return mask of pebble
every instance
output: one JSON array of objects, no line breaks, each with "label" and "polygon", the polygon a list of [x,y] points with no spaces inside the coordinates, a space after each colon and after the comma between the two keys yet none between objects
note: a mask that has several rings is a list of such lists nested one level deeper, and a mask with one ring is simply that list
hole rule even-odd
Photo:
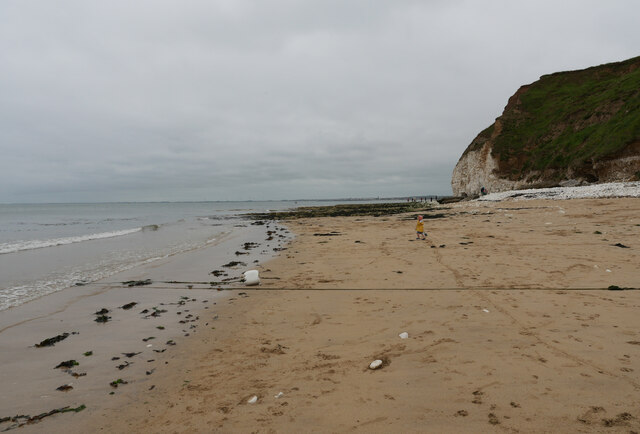
[{"label": "pebble", "polygon": [[373,370],[378,369],[382,366],[383,363],[382,360],[377,359],[379,360],[374,360],[374,361],[370,363],[369,368]]},{"label": "pebble", "polygon": [[257,402],[258,401],[258,397],[255,395],[253,396],[249,399],[248,399],[247,403],[249,404],[253,404]]},{"label": "pebble", "polygon": [[399,334],[399,337],[402,339],[407,339],[409,336],[407,332],[403,332]]}]

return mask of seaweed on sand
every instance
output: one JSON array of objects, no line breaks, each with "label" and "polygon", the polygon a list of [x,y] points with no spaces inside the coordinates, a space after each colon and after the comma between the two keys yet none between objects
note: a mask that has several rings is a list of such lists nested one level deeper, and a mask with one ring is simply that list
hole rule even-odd
[{"label": "seaweed on sand", "polygon": [[65,333],[55,336],[51,338],[48,338],[42,341],[38,344],[34,345],[39,348],[41,347],[54,346],[56,342],[57,343],[67,338],[70,334],[66,332]]},{"label": "seaweed on sand", "polygon": [[145,279],[147,280],[128,281],[122,282],[122,284],[128,286],[128,287],[141,286],[153,284],[151,279]]},{"label": "seaweed on sand", "polygon": [[[329,206],[305,207],[301,207],[288,211],[249,214],[250,217],[259,221],[268,220],[282,220],[303,218],[318,217],[355,216],[371,216],[378,217],[410,212],[427,211],[431,209],[430,203],[414,202],[400,202],[398,203],[347,204]],[[257,225],[257,222],[252,223]]]}]

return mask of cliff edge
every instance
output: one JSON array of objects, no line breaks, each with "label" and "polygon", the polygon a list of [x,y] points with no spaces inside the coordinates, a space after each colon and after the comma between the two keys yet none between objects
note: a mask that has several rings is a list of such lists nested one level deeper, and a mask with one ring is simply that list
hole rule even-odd
[{"label": "cliff edge", "polygon": [[479,133],[462,155],[453,171],[452,188],[455,196],[478,195],[483,186],[490,192],[529,188],[608,182],[640,180],[640,56],[625,61],[598,66],[578,71],[561,72],[543,76],[536,82],[521,87],[509,100],[502,114],[490,127]]}]

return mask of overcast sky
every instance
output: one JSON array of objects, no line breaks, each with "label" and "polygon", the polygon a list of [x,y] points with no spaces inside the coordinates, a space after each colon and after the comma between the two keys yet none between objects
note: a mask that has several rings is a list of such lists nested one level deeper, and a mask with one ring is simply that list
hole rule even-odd
[{"label": "overcast sky", "polygon": [[582,68],[640,55],[640,2],[633,0],[516,1],[406,0],[201,0],[94,1],[2,0],[0,4],[0,202],[43,202],[286,199],[451,194],[451,172],[462,152],[476,135],[495,120],[518,87],[551,72]]}]

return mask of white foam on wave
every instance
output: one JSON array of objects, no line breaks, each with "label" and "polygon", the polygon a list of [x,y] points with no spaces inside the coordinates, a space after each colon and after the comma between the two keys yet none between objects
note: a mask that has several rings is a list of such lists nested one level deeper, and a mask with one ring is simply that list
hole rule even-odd
[{"label": "white foam on wave", "polygon": [[117,237],[130,234],[141,231],[143,228],[136,228],[124,230],[107,232],[77,236],[44,240],[38,240],[20,241],[0,244],[0,254],[14,253],[20,251],[51,247],[64,245],[83,242],[85,241]]}]

